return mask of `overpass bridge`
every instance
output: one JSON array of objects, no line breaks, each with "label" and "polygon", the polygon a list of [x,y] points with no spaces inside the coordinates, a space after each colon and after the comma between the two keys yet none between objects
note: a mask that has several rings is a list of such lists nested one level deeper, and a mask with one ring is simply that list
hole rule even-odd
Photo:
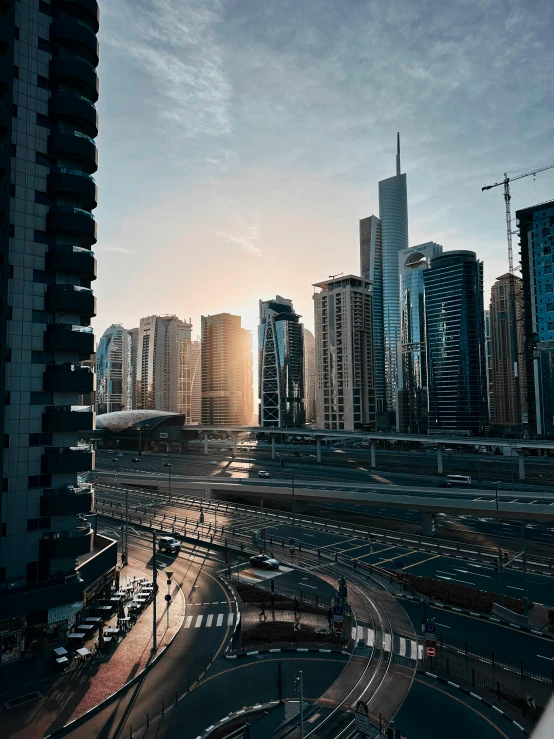
[{"label": "overpass bridge", "polygon": [[509,439],[468,436],[450,436],[446,434],[434,435],[390,433],[363,431],[357,432],[299,428],[276,428],[198,425],[200,426],[183,426],[184,431],[195,432],[204,438],[204,454],[208,455],[210,433],[221,432],[229,433],[232,438],[233,456],[236,456],[238,435],[247,433],[269,437],[271,442],[271,457],[275,461],[277,440],[283,436],[311,438],[316,442],[316,463],[322,463],[322,441],[360,441],[368,443],[370,451],[370,468],[376,468],[376,445],[379,440],[407,442],[416,442],[436,448],[437,462],[437,472],[443,475],[443,448],[454,445],[494,447],[507,448],[518,456],[519,480],[525,480],[525,461],[524,450],[536,449],[554,451],[554,440],[522,439]]},{"label": "overpass bridge", "polygon": [[[218,481],[212,477],[190,480],[181,478],[172,480],[172,493],[191,491],[200,496],[219,499],[242,497],[286,502],[300,512],[305,508],[308,502],[335,503],[393,508],[402,508],[418,511],[424,535],[434,535],[433,514],[440,513],[483,515],[489,517],[496,517],[497,503],[496,495],[489,490],[469,489],[446,489],[380,484],[345,484],[314,482],[303,482],[301,487],[284,486],[281,481],[259,483],[255,481],[235,480]],[[498,490],[498,514],[503,519],[519,519],[523,517],[527,520],[552,521],[554,514],[554,493],[548,494],[519,491],[502,491]],[[155,483],[160,490],[167,489],[166,482],[139,474],[117,478],[120,484],[151,485]],[[98,472],[99,478],[106,477],[112,478],[113,474]]]}]

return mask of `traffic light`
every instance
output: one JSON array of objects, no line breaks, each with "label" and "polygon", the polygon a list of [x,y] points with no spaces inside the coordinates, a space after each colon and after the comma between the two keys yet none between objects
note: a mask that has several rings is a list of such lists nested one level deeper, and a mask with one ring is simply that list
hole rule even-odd
[{"label": "traffic light", "polygon": [[297,693],[300,689],[300,675],[298,674],[297,673],[294,677],[294,689]]}]

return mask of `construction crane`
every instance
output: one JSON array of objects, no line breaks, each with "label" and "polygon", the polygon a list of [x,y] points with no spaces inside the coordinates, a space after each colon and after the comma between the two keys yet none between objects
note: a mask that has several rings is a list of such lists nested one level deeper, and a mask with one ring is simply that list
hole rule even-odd
[{"label": "construction crane", "polygon": [[518,342],[516,320],[515,283],[513,256],[511,214],[511,202],[510,183],[517,180],[554,168],[554,163],[540,167],[509,177],[507,172],[504,175],[504,179],[491,185],[481,187],[482,191],[489,190],[502,185],[504,189],[504,193],[508,251],[510,293],[509,295],[512,318],[511,322],[512,344],[514,354],[517,358],[514,367],[515,412],[517,420],[518,430],[521,430],[520,378],[519,365]]}]

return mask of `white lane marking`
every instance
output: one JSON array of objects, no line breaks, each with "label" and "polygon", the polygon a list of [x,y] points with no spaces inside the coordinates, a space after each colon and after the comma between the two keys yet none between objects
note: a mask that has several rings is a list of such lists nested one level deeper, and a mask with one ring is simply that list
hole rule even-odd
[{"label": "white lane marking", "polygon": [[222,626],[224,614],[220,614],[217,616],[217,620],[216,625],[218,627]]},{"label": "white lane marking", "polygon": [[436,625],[446,628],[451,628],[450,626],[437,622],[436,621]]},{"label": "white lane marking", "polygon": [[361,640],[364,641],[364,627],[358,625],[357,630],[356,640],[359,641]]},{"label": "white lane marking", "polygon": [[189,628],[191,624],[193,617],[194,616],[188,616],[186,619],[184,628]]},{"label": "white lane marking", "polygon": [[375,636],[374,634],[374,630],[368,627],[367,632],[367,645],[373,647],[374,645]]},{"label": "white lane marking", "polygon": [[201,626],[203,619],[203,615],[199,615],[196,620],[195,624],[195,628],[199,628]]},{"label": "white lane marking", "polygon": [[524,590],[522,589],[524,588],[521,588],[513,586],[507,586],[508,588],[513,589],[520,591]]},{"label": "white lane marking", "polygon": [[385,633],[384,638],[384,651],[386,652],[390,652],[391,650],[391,634],[389,633]]},{"label": "white lane marking", "polygon": [[407,645],[406,643],[407,639],[403,637],[399,637],[399,643],[400,641],[399,648],[399,654],[402,656],[407,656],[406,649]]},{"label": "white lane marking", "polygon": [[231,626],[233,625],[234,613],[230,612],[232,613],[229,613],[227,621],[227,626]]},{"label": "white lane marking", "polygon": [[212,626],[213,616],[213,614],[209,615],[208,614],[205,626],[209,628],[210,627]]},{"label": "white lane marking", "polygon": [[540,658],[546,659],[546,660],[550,661],[554,661],[554,657],[548,657],[541,655],[536,655]]}]

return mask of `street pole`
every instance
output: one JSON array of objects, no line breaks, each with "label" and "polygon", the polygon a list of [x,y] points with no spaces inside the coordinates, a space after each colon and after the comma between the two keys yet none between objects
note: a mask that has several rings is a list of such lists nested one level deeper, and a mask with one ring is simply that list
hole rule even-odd
[{"label": "street pole", "polygon": [[140,426],[138,427],[139,435],[139,442],[138,455],[141,456],[142,452],[141,435],[142,431],[142,427]]},{"label": "street pole", "polygon": [[293,524],[293,528],[295,525],[295,485],[294,476],[294,472],[292,469],[291,473],[292,477],[292,506]]},{"label": "street pole", "polygon": [[300,684],[300,739],[304,739],[304,713],[303,690],[303,672],[299,670]]},{"label": "street pole", "polygon": [[153,530],[153,537],[152,541],[153,547],[152,561],[153,567],[153,644],[152,651],[157,651],[157,615],[156,611],[157,599],[157,579],[156,556],[156,532]]},{"label": "street pole", "polygon": [[495,482],[495,493],[496,511],[497,533],[498,562],[499,586],[501,602],[502,607],[504,604],[503,584],[502,569],[502,558],[500,538],[499,508],[498,491],[498,486],[499,482]]},{"label": "street pole", "polygon": [[169,479],[168,484],[169,482],[169,500],[171,500],[171,463],[168,463],[168,469]]},{"label": "street pole", "polygon": [[125,564],[127,564],[128,558],[128,539],[129,517],[129,490],[130,489],[126,488],[125,503],[126,508],[125,517]]},{"label": "street pole", "polygon": [[523,580],[523,588],[524,610],[524,615],[527,616],[528,614],[527,589],[526,555],[525,532],[525,528],[524,523],[523,516],[521,516],[521,529],[522,551]]}]

